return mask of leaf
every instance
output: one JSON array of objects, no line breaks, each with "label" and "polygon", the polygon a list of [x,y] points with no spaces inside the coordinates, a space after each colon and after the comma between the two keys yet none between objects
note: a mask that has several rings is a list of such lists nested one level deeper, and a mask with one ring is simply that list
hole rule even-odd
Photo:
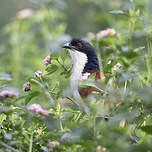
[{"label": "leaf", "polygon": [[21,100],[27,97],[26,96],[25,94],[24,96],[20,96],[17,98],[16,98],[14,102],[20,101]]},{"label": "leaf", "polygon": [[139,47],[135,49],[134,48],[134,52],[137,52],[142,50],[145,49],[145,46],[140,46],[142,47]]},{"label": "leaf", "polygon": [[132,16],[134,15],[134,10],[133,9],[129,9],[129,15]]},{"label": "leaf", "polygon": [[82,87],[82,88],[86,86],[91,87],[93,87],[97,89],[101,92],[106,94],[109,93],[101,89],[94,84],[89,82],[84,81],[80,83],[80,87]]},{"label": "leaf", "polygon": [[30,93],[29,93],[26,99],[25,100],[25,104],[28,104],[31,100],[33,98],[39,95],[41,93],[39,91],[35,91]]},{"label": "leaf", "polygon": [[46,71],[47,71],[50,73],[48,74],[53,73],[58,69],[58,66],[54,64],[49,65],[46,69]]},{"label": "leaf", "polygon": [[0,80],[7,80],[8,81],[12,80],[9,74],[2,72],[0,72]]},{"label": "leaf", "polygon": [[0,123],[1,125],[3,121],[6,120],[6,115],[2,113],[0,116]]},{"label": "leaf", "polygon": [[127,58],[132,59],[138,56],[137,52],[129,51],[127,52],[122,52],[121,51],[120,56],[125,56]]},{"label": "leaf", "polygon": [[141,127],[141,131],[142,130],[148,134],[152,134],[152,126],[148,125],[147,126]]},{"label": "leaf", "polygon": [[64,112],[75,113],[82,113],[79,111],[74,111],[71,109],[65,109],[60,112]]},{"label": "leaf", "polygon": [[114,14],[124,14],[124,11],[120,10],[111,10],[113,11],[109,11],[109,13]]}]

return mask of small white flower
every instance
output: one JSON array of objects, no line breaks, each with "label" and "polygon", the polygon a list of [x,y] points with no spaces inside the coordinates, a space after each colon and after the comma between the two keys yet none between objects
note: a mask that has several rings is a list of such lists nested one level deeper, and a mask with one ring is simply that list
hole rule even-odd
[{"label": "small white flower", "polygon": [[109,60],[107,64],[111,64],[111,60]]},{"label": "small white flower", "polygon": [[83,80],[89,79],[88,78],[90,74],[90,73],[87,72],[83,74],[81,78]]},{"label": "small white flower", "polygon": [[35,72],[35,76],[39,78],[42,76],[42,72],[39,70],[38,70]]},{"label": "small white flower", "polygon": [[115,72],[116,71],[119,70],[119,69],[122,65],[118,62],[114,67]]}]

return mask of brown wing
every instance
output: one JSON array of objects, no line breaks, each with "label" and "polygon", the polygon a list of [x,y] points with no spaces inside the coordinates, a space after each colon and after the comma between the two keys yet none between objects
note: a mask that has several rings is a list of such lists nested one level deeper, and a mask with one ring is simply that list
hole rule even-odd
[{"label": "brown wing", "polygon": [[[90,87],[84,88],[79,88],[79,93],[82,98],[85,98],[90,95],[93,91],[100,92],[99,90],[94,87],[88,86]],[[95,76],[96,79],[100,79],[100,71],[98,70],[94,70],[90,72],[91,74],[93,73],[97,74]]]}]

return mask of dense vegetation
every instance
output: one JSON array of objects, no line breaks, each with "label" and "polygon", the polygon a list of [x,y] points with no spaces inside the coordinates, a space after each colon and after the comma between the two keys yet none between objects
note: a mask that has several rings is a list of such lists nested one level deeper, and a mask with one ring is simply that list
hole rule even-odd
[{"label": "dense vegetation", "polygon": [[[151,23],[152,19],[151,10],[152,4],[151,0],[123,0],[122,2],[118,0],[81,0],[75,1],[49,0],[41,1],[34,1],[39,3],[39,8],[34,11],[28,9],[20,11],[14,19],[1,30],[0,57],[0,136],[0,151],[13,152],[39,152],[44,151],[49,152],[53,151],[72,152],[82,151],[83,152],[116,152],[120,151],[127,152],[148,152],[152,151],[151,141],[152,143],[152,84],[152,27]],[[69,86],[69,80],[72,66],[70,57],[67,50],[61,48],[63,43],[70,40],[72,36],[78,36],[83,37],[89,41],[97,49],[102,77],[97,83],[102,86],[101,93],[93,93],[89,98],[82,100],[73,98]],[[90,75],[89,80],[83,82],[79,85],[92,86],[97,87],[94,81],[94,75]],[[108,100],[108,104],[104,103]]]}]

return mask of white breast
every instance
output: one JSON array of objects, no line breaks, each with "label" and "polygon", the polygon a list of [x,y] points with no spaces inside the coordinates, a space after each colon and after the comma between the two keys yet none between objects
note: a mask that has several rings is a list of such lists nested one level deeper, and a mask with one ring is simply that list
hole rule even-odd
[{"label": "white breast", "polygon": [[87,55],[84,53],[74,50],[69,50],[70,55],[71,55],[73,66],[72,74],[71,75],[70,80],[71,84],[71,88],[73,92],[75,97],[80,97],[78,90],[78,82],[82,77],[82,73],[86,63],[87,63],[88,59],[87,60]]}]

